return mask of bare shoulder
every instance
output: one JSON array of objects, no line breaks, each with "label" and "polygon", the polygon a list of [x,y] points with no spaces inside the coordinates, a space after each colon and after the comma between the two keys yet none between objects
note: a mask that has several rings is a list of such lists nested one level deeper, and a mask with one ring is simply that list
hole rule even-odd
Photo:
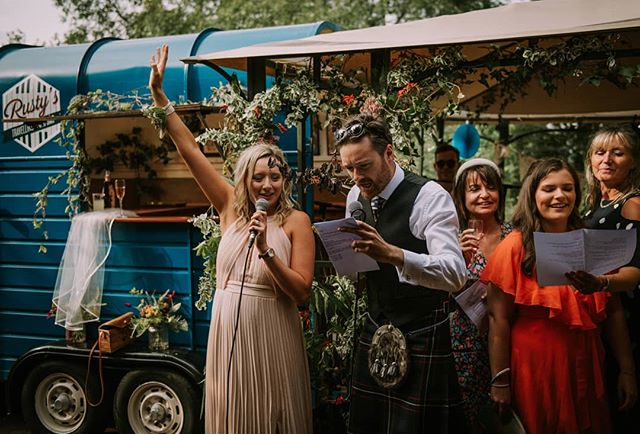
[{"label": "bare shoulder", "polygon": [[622,209],[621,213],[623,217],[629,220],[640,220],[640,197],[636,196],[631,198],[626,201]]},{"label": "bare shoulder", "polygon": [[286,232],[291,232],[292,233],[298,230],[311,230],[311,221],[309,217],[305,212],[297,210],[293,210],[292,212],[286,219],[283,226],[284,226]]}]

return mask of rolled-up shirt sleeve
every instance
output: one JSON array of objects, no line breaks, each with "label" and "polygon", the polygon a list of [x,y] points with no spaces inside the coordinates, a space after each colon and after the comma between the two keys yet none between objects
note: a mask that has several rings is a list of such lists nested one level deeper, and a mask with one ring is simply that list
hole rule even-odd
[{"label": "rolled-up shirt sleeve", "polygon": [[451,292],[457,292],[462,288],[467,278],[467,271],[458,240],[458,231],[459,227],[457,215],[451,195],[435,182],[429,182],[420,190],[410,217],[410,228],[412,233],[416,238],[425,240],[429,254],[421,254],[403,249],[404,255],[404,262],[402,267],[396,267],[400,282]]}]

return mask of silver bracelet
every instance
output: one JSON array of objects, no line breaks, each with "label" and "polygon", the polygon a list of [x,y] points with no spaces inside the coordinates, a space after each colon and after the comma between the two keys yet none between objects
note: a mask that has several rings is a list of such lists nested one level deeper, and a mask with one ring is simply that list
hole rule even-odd
[{"label": "silver bracelet", "polygon": [[170,101],[168,104],[163,107],[162,108],[165,113],[166,118],[167,117],[173,113],[175,113],[175,109],[173,105],[172,105]]}]

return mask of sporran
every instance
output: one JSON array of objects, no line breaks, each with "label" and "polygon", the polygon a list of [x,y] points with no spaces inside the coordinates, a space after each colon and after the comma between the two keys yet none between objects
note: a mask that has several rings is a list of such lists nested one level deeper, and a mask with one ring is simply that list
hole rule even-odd
[{"label": "sporran", "polygon": [[385,324],[377,329],[374,333],[368,355],[368,363],[369,373],[379,386],[385,389],[393,389],[399,386],[406,378],[409,366],[409,355],[406,339],[402,332],[397,328],[390,324]]}]

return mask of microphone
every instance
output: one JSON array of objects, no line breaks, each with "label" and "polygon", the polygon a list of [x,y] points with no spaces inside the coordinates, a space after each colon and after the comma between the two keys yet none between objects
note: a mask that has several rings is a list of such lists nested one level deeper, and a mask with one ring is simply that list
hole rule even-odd
[{"label": "microphone", "polygon": [[[267,200],[263,198],[259,198],[256,202],[255,205],[256,211],[262,211],[266,212],[269,204]],[[250,232],[248,248],[251,249],[255,241],[257,234],[257,233],[253,228]]]},{"label": "microphone", "polygon": [[365,213],[362,204],[358,201],[354,201],[349,204],[347,208],[348,211],[350,216],[359,221],[365,221]]}]

